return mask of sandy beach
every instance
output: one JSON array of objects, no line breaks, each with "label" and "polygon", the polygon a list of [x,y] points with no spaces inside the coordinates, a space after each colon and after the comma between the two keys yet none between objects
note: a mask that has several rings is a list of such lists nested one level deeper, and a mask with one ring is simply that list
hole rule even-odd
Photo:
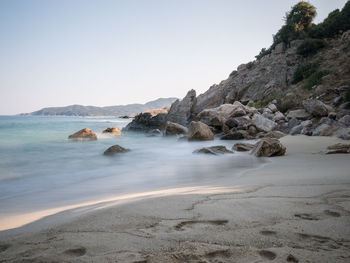
[{"label": "sandy beach", "polygon": [[343,141],[330,137],[286,136],[280,140],[287,148],[287,155],[280,157],[269,158],[270,162],[258,169],[248,171],[238,178],[233,179],[230,184],[201,187],[169,189],[130,196],[120,199],[106,200],[60,212],[19,228],[0,232],[0,262],[246,262],[350,262],[350,156],[345,154],[326,155],[321,152],[328,146]]}]

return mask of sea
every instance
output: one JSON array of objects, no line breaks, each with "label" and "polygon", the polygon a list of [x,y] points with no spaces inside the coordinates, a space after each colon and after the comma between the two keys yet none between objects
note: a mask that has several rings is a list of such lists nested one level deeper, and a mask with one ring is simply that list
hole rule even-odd
[{"label": "sea", "polygon": [[[119,137],[105,135],[101,132],[108,127],[116,127],[122,130],[131,120],[112,117],[46,116],[0,116],[0,223],[8,217],[88,202],[116,196],[126,194],[179,187],[196,186],[228,186],[233,179],[244,175],[244,170],[257,168],[265,162],[261,159],[256,158],[246,153],[238,152],[217,156],[193,153],[197,148],[216,145],[224,145],[231,149],[235,141],[225,141],[217,139],[213,141],[189,142],[175,137],[161,136],[152,136],[143,133],[125,132]],[[69,135],[83,128],[90,128],[98,134],[98,141],[72,141],[68,139]],[[116,144],[132,151],[108,157],[102,154],[109,147]]]}]

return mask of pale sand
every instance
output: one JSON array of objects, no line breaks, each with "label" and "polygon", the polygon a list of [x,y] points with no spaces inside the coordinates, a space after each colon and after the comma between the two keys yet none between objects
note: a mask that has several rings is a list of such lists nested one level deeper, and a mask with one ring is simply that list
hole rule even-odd
[{"label": "pale sand", "polygon": [[334,138],[322,137],[287,136],[280,140],[287,148],[287,156],[270,158],[271,162],[260,169],[252,170],[232,180],[231,184],[220,187],[182,188],[151,192],[108,201],[66,211],[47,217],[21,228],[0,232],[0,262],[271,262],[350,262],[350,154],[326,155],[319,153],[329,145],[342,141]]}]

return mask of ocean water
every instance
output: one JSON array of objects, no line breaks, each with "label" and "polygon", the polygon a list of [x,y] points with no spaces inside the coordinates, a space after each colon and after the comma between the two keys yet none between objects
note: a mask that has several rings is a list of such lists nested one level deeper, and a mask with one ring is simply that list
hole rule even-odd
[{"label": "ocean water", "polygon": [[[12,116],[0,116],[0,221],[4,217],[82,203],[123,194],[185,186],[225,185],[234,178],[242,175],[242,171],[260,166],[264,161],[248,154],[236,152],[232,155],[212,156],[201,154],[192,154],[194,150],[204,146],[223,145],[231,148],[235,141],[223,141],[217,140],[206,142],[196,142],[180,141],[175,137],[168,137],[158,136],[152,137],[139,133],[125,133],[120,137],[112,137],[101,134],[106,127],[125,127],[130,120],[108,117]],[[80,142],[67,140],[68,135],[86,127],[98,133],[98,140]],[[103,152],[115,143],[132,150],[127,153],[114,156],[104,156]]]}]

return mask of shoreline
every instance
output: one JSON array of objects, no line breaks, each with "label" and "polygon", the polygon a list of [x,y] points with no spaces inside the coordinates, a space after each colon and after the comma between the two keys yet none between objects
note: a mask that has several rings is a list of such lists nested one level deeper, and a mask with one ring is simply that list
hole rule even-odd
[{"label": "shoreline", "polygon": [[[343,141],[337,138],[327,137],[286,136],[280,140],[287,148],[286,156],[270,158],[271,162],[256,169],[249,170],[232,181],[236,187],[195,188],[179,188],[168,190],[168,195],[157,191],[143,199],[144,195],[135,196],[131,202],[113,202],[67,210],[40,220],[22,228],[0,232],[0,244],[5,248],[1,254],[5,262],[11,262],[20,258],[41,261],[46,261],[52,258],[65,262],[80,262],[99,261],[106,262],[113,260],[120,262],[160,262],[209,261],[232,262],[233,257],[236,262],[258,262],[266,260],[285,262],[287,258],[301,262],[347,262],[350,257],[350,231],[348,227],[350,220],[350,193],[349,156],[345,154],[333,155],[326,155],[319,153],[329,145]],[[21,231],[31,227],[32,231]]]}]

